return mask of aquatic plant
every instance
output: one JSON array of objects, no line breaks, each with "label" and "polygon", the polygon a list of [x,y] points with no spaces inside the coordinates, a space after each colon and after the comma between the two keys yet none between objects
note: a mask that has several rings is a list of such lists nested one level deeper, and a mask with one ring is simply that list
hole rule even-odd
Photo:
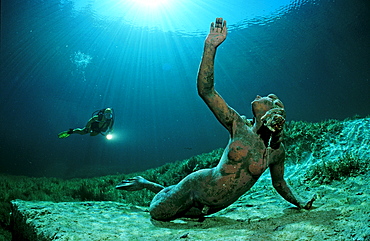
[{"label": "aquatic plant", "polygon": [[302,159],[304,153],[312,153],[313,157],[320,158],[327,155],[327,154],[324,150],[331,142],[337,138],[338,134],[342,131],[343,127],[343,122],[336,120],[327,120],[322,122],[317,123],[313,123],[301,121],[291,121],[286,123],[284,134],[284,144],[286,147],[286,154],[288,162],[291,162],[295,164],[299,163]]},{"label": "aquatic plant", "polygon": [[320,161],[316,164],[309,168],[305,175],[305,181],[320,184],[328,184],[335,180],[342,180],[348,177],[366,173],[370,167],[370,157],[367,159],[362,159],[350,152],[344,152],[343,155],[333,160],[324,160]]}]

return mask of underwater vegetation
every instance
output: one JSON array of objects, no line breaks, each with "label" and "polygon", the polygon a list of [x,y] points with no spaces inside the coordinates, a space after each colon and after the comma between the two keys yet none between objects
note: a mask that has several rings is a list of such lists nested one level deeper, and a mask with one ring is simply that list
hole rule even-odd
[{"label": "underwater vegetation", "polygon": [[[154,194],[146,190],[131,192],[118,191],[113,187],[122,180],[139,175],[149,180],[167,186],[175,184],[189,174],[200,169],[209,168],[216,166],[224,150],[220,148],[210,152],[201,154],[182,161],[178,161],[141,172],[118,175],[113,175],[91,178],[76,178],[68,180],[56,178],[40,178],[21,176],[0,175],[0,238],[10,224],[10,201],[15,199],[59,202],[78,201],[115,201],[132,205],[149,206]],[[301,170],[301,179],[308,185],[316,185],[329,184],[335,180],[344,180],[349,177],[365,174],[370,170],[370,118],[362,118],[355,117],[344,121],[330,120],[317,123],[312,123],[300,121],[291,121],[286,124],[284,136],[284,142],[286,149],[287,157],[286,165],[306,165]]]},{"label": "underwater vegetation", "polygon": [[290,161],[295,164],[299,163],[302,157],[306,153],[312,153],[312,155],[318,158],[325,156],[328,153],[322,152],[331,142],[335,140],[343,128],[343,123],[336,120],[327,120],[322,122],[316,123],[312,123],[301,121],[291,121],[286,123],[284,134],[284,144],[286,148],[286,155],[287,161]]},{"label": "underwater vegetation", "polygon": [[320,162],[313,166],[306,172],[305,176],[307,181],[313,182],[317,184],[328,184],[335,180],[339,181],[352,176],[356,176],[360,174],[365,174],[369,170],[370,166],[370,157],[366,159],[359,158],[359,157],[352,153],[344,153],[343,155],[333,160]]},{"label": "underwater vegetation", "polygon": [[322,184],[329,184],[334,180],[339,181],[349,177],[364,174],[370,169],[370,157],[368,148],[370,147],[370,122],[369,118],[362,119],[357,116],[345,119],[344,121],[328,120],[319,123],[297,122],[292,121],[287,124],[284,138],[284,142],[286,147],[287,163],[299,164],[305,161],[309,160],[308,167],[304,176],[304,181],[319,185]]}]

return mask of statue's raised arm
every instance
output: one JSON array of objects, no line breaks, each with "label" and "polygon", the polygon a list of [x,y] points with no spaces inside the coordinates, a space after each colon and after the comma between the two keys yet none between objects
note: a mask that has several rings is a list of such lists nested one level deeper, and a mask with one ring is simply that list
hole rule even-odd
[{"label": "statue's raised arm", "polygon": [[214,88],[214,61],[217,47],[226,39],[227,35],[227,27],[226,22],[221,18],[216,18],[216,22],[211,22],[210,32],[207,37],[205,41],[203,54],[201,63],[199,68],[197,82],[198,93],[208,106],[222,125],[226,127],[230,133],[231,131],[232,124],[235,119],[242,121],[242,120],[238,113],[230,107],[227,104],[224,100]]}]

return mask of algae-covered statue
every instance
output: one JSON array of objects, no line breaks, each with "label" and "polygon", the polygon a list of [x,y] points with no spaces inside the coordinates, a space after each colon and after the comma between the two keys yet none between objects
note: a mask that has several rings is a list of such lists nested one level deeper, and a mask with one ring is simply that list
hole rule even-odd
[{"label": "algae-covered statue", "polygon": [[266,97],[257,96],[255,100],[251,103],[254,117],[252,121],[246,119],[229,106],[214,88],[214,60],[217,47],[226,39],[227,33],[226,21],[221,18],[217,18],[215,23],[211,24],[210,32],[206,38],[203,54],[198,74],[197,83],[198,93],[220,122],[230,133],[230,139],[217,166],[210,169],[204,169],[194,172],[187,176],[176,185],[165,187],[147,180],[140,176],[122,181],[115,188],[130,191],[140,190],[146,188],[151,191],[157,193],[151,202],[149,211],[152,218],[158,220],[171,220],[180,217],[202,217],[216,212],[229,206],[253,186],[265,170],[269,167],[273,186],[282,197],[299,208],[310,209],[314,200],[314,197],[306,202],[301,201],[284,180],[284,169],[285,151],[281,138],[285,121],[285,112],[283,104],[276,95],[271,94]]}]

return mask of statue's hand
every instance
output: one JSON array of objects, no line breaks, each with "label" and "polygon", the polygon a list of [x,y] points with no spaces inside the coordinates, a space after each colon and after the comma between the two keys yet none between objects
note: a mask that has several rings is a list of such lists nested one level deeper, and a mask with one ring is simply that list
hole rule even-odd
[{"label": "statue's hand", "polygon": [[278,132],[282,131],[285,121],[285,110],[282,108],[273,108],[266,112],[266,113],[261,119],[266,127],[267,127],[273,132]]},{"label": "statue's hand", "polygon": [[211,23],[210,32],[207,37],[206,39],[206,43],[211,45],[216,48],[226,39],[227,35],[227,28],[226,21],[222,21],[224,20],[221,18],[216,18],[216,22],[215,23],[213,22]]}]

